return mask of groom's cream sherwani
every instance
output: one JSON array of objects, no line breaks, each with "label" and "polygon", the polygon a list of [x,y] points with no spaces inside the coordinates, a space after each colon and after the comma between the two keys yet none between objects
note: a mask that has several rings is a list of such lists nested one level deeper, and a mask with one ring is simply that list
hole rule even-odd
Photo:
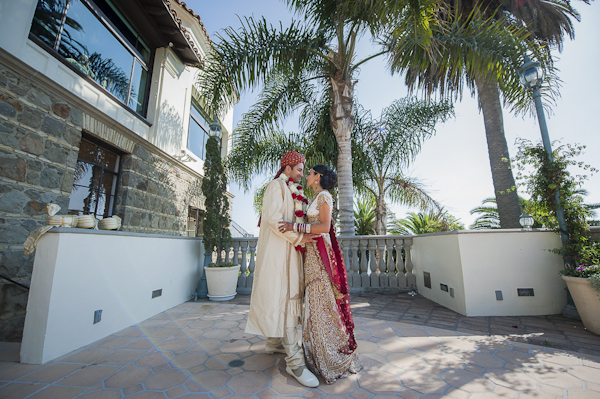
[{"label": "groom's cream sherwani", "polygon": [[249,333],[262,335],[266,337],[284,337],[286,329],[296,327],[300,322],[304,289],[304,278],[302,254],[294,248],[300,243],[304,234],[292,232],[281,233],[278,228],[278,221],[292,221],[294,214],[294,200],[282,176],[268,183],[264,194],[256,262],[249,315],[245,331]]}]

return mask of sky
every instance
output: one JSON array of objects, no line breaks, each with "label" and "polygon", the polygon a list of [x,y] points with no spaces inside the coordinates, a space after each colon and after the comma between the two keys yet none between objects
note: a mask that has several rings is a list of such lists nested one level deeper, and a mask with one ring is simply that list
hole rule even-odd
[{"label": "sky", "polygon": [[[436,135],[424,144],[421,151],[407,171],[408,175],[424,183],[429,194],[467,227],[474,222],[476,215],[470,215],[470,210],[480,205],[485,198],[493,196],[493,188],[482,114],[478,111],[477,101],[465,90],[462,100],[455,102],[455,118],[436,126]],[[574,7],[581,13],[581,22],[575,22],[575,39],[565,41],[562,53],[555,52],[555,59],[562,85],[559,98],[550,115],[546,115],[550,139],[568,143],[579,143],[587,146],[585,154],[578,159],[600,169],[600,78],[598,70],[600,63],[600,51],[598,44],[600,37],[600,3],[573,2]],[[217,2],[198,0],[188,0],[186,5],[199,15],[211,39],[216,40],[216,33],[229,26],[240,27],[239,17],[263,17],[271,24],[287,26],[293,16],[281,0],[224,0]],[[355,87],[355,94],[360,104],[378,118],[382,109],[408,94],[402,74],[391,76],[386,67],[385,59],[380,57],[361,66]],[[249,232],[258,235],[257,221],[258,217],[253,209],[254,188],[264,184],[268,176],[259,176],[254,180],[253,189],[246,193],[233,182],[229,190],[235,196],[232,208],[233,220]],[[505,108],[504,113],[504,125],[510,156],[516,155],[515,139],[522,138],[535,142],[542,140],[537,119],[532,116],[514,116]],[[586,203],[600,203],[600,173],[588,179],[584,187],[588,192]],[[234,108],[234,126],[254,102],[256,93],[243,93],[240,101]],[[375,49],[368,38],[363,38],[358,47],[359,59],[374,53]],[[389,210],[402,219],[408,212],[417,210],[391,204]],[[296,120],[285,125],[294,129]],[[521,188],[518,194],[528,197]]]}]

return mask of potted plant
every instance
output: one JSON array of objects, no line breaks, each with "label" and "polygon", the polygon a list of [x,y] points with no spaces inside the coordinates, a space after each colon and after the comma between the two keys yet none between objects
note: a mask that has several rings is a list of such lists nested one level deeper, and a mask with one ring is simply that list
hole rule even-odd
[{"label": "potted plant", "polygon": [[211,262],[205,269],[208,291],[208,296],[210,300],[217,301],[225,301],[233,299],[237,293],[236,291],[240,267],[240,265],[233,263],[222,263],[218,264]]},{"label": "potted plant", "polygon": [[[205,250],[205,265],[199,292],[200,296],[219,301],[229,300],[235,297],[240,265],[221,262],[221,256],[223,249],[228,249],[231,242],[229,207],[229,201],[226,195],[227,183],[227,177],[221,158],[220,144],[221,134],[220,124],[216,121],[210,125],[210,135],[206,144],[206,154],[204,162],[204,176],[202,180],[201,189],[204,196],[205,214],[203,225],[203,242]],[[212,262],[213,254],[216,250],[216,261]]]},{"label": "potted plant", "polygon": [[[600,243],[593,241],[590,237],[588,218],[592,216],[593,210],[599,206],[585,204],[582,199],[585,192],[582,188],[583,182],[587,179],[587,175],[572,175],[567,168],[579,167],[592,173],[598,172],[595,168],[573,159],[581,154],[586,146],[574,145],[559,145],[553,153],[553,160],[549,158],[542,145],[533,146],[528,140],[520,140],[518,153],[516,158],[519,170],[518,179],[525,180],[525,185],[531,197],[531,208],[534,218],[545,226],[564,236],[562,247],[554,249],[553,252],[562,255],[565,260],[565,269],[561,272],[584,325],[589,331],[600,335],[600,262]],[[555,213],[563,208],[566,227],[566,231],[562,230],[558,224]],[[528,165],[534,171],[527,175],[522,173]],[[560,208],[555,204],[555,199],[557,192],[560,199]]]},{"label": "potted plant", "polygon": [[561,273],[568,286],[582,321],[587,330],[595,334],[600,335],[600,265],[595,265],[587,266],[582,264],[581,266],[564,270]]}]

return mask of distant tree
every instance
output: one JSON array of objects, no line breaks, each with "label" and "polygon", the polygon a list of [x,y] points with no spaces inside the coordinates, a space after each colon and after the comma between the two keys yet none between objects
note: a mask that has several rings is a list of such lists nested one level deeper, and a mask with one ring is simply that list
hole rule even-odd
[{"label": "distant tree", "polygon": [[[473,224],[469,226],[469,229],[475,230],[488,229],[500,229],[500,220],[495,197],[488,197],[482,201],[482,205],[472,209],[471,208],[470,215],[479,215]],[[531,201],[519,196],[520,205],[523,212],[531,215],[535,214],[534,205]],[[544,226],[534,218],[534,219],[534,223],[533,228],[539,228]]]},{"label": "distant tree", "polygon": [[353,140],[353,155],[356,166],[354,173],[354,186],[361,194],[372,196],[376,202],[376,231],[378,235],[386,235],[387,215],[386,200],[398,204],[418,208],[422,211],[441,209],[440,205],[426,192],[423,185],[418,180],[406,175],[405,170],[420,151],[423,142],[434,135],[436,123],[446,121],[453,113],[453,105],[448,102],[425,101],[414,98],[405,98],[395,101],[384,109],[378,119],[373,119],[370,112],[362,110],[355,119],[355,136]]},{"label": "distant tree", "polygon": [[[450,0],[436,10],[445,23],[431,24],[431,41],[429,49],[424,49],[408,31],[398,30],[391,37],[392,54],[390,63],[392,70],[403,73],[410,89],[422,89],[428,96],[435,92],[442,96],[449,95],[461,98],[463,88],[468,88],[473,96],[477,96],[480,109],[483,115],[492,177],[502,228],[519,228],[520,209],[514,176],[508,162],[510,158],[503,125],[502,104],[509,105],[517,112],[533,109],[530,95],[519,82],[518,70],[522,63],[522,55],[527,51],[547,69],[547,80],[543,92],[551,100],[555,99],[558,80],[556,76],[550,50],[557,48],[561,50],[565,35],[573,38],[574,32],[571,17],[579,21],[579,14],[571,7],[572,0]],[[489,30],[494,30],[501,25],[507,34],[484,34]]]},{"label": "distant tree", "polygon": [[415,213],[414,212],[408,213],[406,218],[392,221],[388,229],[389,232],[395,235],[414,235],[438,232],[449,231],[464,230],[464,225],[455,217],[451,215],[446,211],[441,212]]},{"label": "distant tree", "polygon": [[355,235],[376,235],[375,226],[375,210],[376,204],[372,197],[365,198],[357,198],[354,202]]}]

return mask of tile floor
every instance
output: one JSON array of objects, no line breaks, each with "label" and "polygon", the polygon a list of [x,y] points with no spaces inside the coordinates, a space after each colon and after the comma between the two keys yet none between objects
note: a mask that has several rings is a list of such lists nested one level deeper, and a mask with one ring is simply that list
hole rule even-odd
[{"label": "tile floor", "polygon": [[[444,397],[457,399],[530,398],[600,399],[600,357],[590,353],[600,349],[600,338],[585,331],[580,323],[562,320],[559,316],[531,318],[464,318],[422,298],[400,295],[354,296],[353,303],[359,351],[365,368],[360,374],[314,389],[304,388],[286,373],[283,355],[265,355],[263,338],[243,333],[250,300],[244,295],[225,303],[202,301],[185,303],[129,328],[43,365],[18,364],[19,343],[0,343],[0,399],[37,398],[47,399],[134,398],[271,398],[276,396],[314,398],[332,395],[336,398],[378,398],[435,399]],[[539,333],[552,335],[581,351],[576,352],[519,342]],[[589,341],[587,347],[572,346],[577,342],[567,326],[579,332],[579,339]]]}]

